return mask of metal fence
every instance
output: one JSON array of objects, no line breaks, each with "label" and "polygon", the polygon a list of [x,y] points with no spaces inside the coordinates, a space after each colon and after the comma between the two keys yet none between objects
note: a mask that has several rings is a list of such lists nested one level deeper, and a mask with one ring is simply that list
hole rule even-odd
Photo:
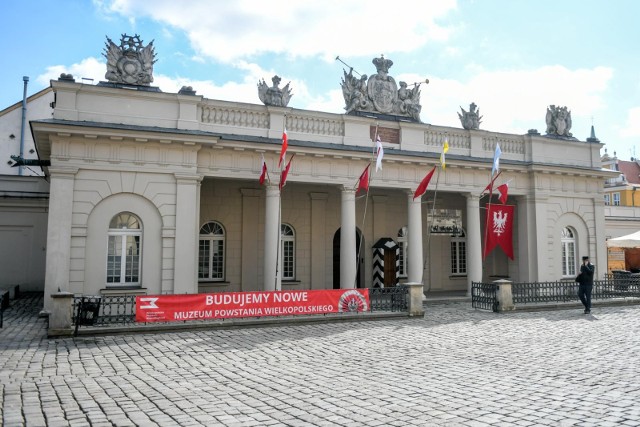
[{"label": "metal fence", "polygon": [[382,311],[401,312],[409,310],[408,297],[409,299],[409,288],[406,286],[400,285],[395,287],[375,288],[369,288],[370,308],[372,312]]},{"label": "metal fence", "polygon": [[[579,284],[573,281],[551,281],[545,282],[511,283],[512,293],[512,300],[514,305],[579,302],[578,291]],[[640,298],[640,277],[630,276],[606,275],[604,279],[594,281],[591,296],[592,300],[607,300],[619,298]],[[493,283],[480,283],[474,282],[472,286],[472,304],[473,308],[496,311],[498,305],[496,295],[497,285]]]},{"label": "metal fence", "polygon": [[[73,322],[76,334],[80,326],[94,326],[98,327],[119,326],[129,326],[144,325],[148,323],[136,322],[135,317],[136,295],[103,295],[101,296],[75,296],[73,304]],[[369,288],[370,312],[409,312],[409,287],[401,286],[385,288]],[[204,320],[186,320],[181,323],[195,322],[200,324]],[[170,322],[154,322],[154,324],[168,323]],[[349,313],[334,313],[348,315]]]},{"label": "metal fence", "polygon": [[493,283],[486,283],[472,282],[472,308],[496,311],[498,306],[496,294],[497,292],[497,285]]}]

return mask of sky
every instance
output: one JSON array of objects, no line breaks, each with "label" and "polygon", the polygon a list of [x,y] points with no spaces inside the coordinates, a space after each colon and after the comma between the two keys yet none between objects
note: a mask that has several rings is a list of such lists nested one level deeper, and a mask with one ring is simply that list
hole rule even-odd
[{"label": "sky", "polygon": [[0,5],[0,49],[4,66],[0,67],[0,110],[22,100],[24,75],[29,77],[28,95],[39,92],[62,73],[72,73],[76,80],[94,84],[105,80],[106,62],[103,53],[107,36],[119,45],[121,34],[139,35],[145,45],[153,40],[157,61],[154,66],[154,83],[164,92],[176,92],[183,86],[192,86],[196,93],[207,98],[261,104],[256,86],[263,78],[268,84],[276,73],[282,78],[281,87],[290,82],[293,94],[288,107],[342,114],[345,106],[340,84],[346,64],[358,73],[370,75],[376,72],[372,59],[383,55],[395,63],[388,72],[397,82],[430,82],[421,86],[421,120],[425,123],[462,128],[457,113],[475,103],[482,117],[480,129],[521,135],[534,128],[544,135],[546,110],[549,105],[565,106],[571,111],[573,136],[583,141],[590,136],[591,126],[609,154],[624,160],[640,155],[640,0],[414,0],[378,1],[326,0],[181,0],[1,0]]}]

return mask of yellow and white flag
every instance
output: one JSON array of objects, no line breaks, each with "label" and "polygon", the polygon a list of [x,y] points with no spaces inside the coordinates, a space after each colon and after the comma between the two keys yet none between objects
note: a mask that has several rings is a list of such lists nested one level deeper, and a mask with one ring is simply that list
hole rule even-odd
[{"label": "yellow and white flag", "polygon": [[445,153],[447,153],[449,149],[448,139],[445,139],[442,152],[441,155],[440,162],[443,170],[446,166],[445,157]]}]

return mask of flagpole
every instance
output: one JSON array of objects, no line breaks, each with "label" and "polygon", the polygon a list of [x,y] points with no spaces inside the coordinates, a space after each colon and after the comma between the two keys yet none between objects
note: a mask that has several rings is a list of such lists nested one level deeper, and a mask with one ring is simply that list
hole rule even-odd
[{"label": "flagpole", "polygon": [[[281,225],[282,221],[281,216],[282,192],[284,186],[278,185],[282,187],[278,191],[278,222],[277,226],[276,251],[276,263],[275,267],[274,288],[276,290],[282,290],[278,288],[278,277],[280,257],[281,237]],[[280,183],[282,183],[283,168],[286,162],[286,146],[285,149],[284,156],[281,160],[280,165]],[[286,112],[283,117],[283,136],[286,135]],[[283,142],[284,145],[284,139]]]},{"label": "flagpole", "polygon": [[369,195],[371,176],[372,175],[370,171],[371,165],[376,155],[376,143],[378,135],[378,128],[379,124],[376,122],[376,128],[373,141],[372,142],[372,152],[371,159],[367,168],[369,168],[369,172],[367,178],[367,190],[365,196],[365,204],[361,226],[361,230],[356,260],[356,275],[354,278],[354,284],[357,289],[357,280],[360,263],[360,257],[362,249],[362,244],[367,212]]}]

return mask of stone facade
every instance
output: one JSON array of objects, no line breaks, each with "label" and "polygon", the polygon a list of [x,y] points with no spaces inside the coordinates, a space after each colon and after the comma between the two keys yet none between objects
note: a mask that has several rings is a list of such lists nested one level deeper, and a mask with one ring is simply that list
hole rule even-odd
[{"label": "stone facade", "polygon": [[[513,281],[562,279],[560,232],[566,225],[575,231],[576,252],[590,254],[593,260],[606,259],[602,183],[611,173],[600,169],[600,144],[530,135],[512,135],[480,130],[465,130],[401,121],[382,121],[370,118],[213,100],[198,96],[85,85],[67,81],[53,81],[57,101],[53,119],[31,122],[41,159],[50,159],[51,194],[45,295],[58,290],[92,294],[115,291],[153,294],[282,289],[319,289],[373,285],[372,246],[381,238],[397,239],[400,228],[408,226],[407,273],[400,282],[423,283],[430,290],[468,290],[472,282],[508,276]],[[482,262],[481,247],[485,200],[478,197],[488,182],[496,143],[502,148],[501,169],[505,180],[511,180],[508,203],[517,206],[514,235],[515,261],[496,249]],[[142,235],[139,285],[118,288],[106,282],[109,221],[120,212],[130,212],[140,218]],[[451,274],[451,235],[428,235],[427,215],[437,187],[437,208],[460,209],[466,242],[464,271]],[[220,280],[198,281],[200,228],[212,220],[221,225],[224,233],[224,271]],[[369,198],[355,197],[355,184],[372,153],[371,127],[376,125],[397,131],[399,143],[386,144],[382,171],[372,174]],[[283,280],[281,267],[277,277],[272,274],[277,242],[266,225],[278,223],[278,216],[295,231],[295,272],[293,280]],[[427,171],[438,163],[445,135],[450,143],[446,169],[429,187],[423,203],[410,197]],[[289,138],[289,154],[297,155],[278,204],[277,165],[285,120]],[[275,185],[261,187],[258,182],[263,154]]]}]

